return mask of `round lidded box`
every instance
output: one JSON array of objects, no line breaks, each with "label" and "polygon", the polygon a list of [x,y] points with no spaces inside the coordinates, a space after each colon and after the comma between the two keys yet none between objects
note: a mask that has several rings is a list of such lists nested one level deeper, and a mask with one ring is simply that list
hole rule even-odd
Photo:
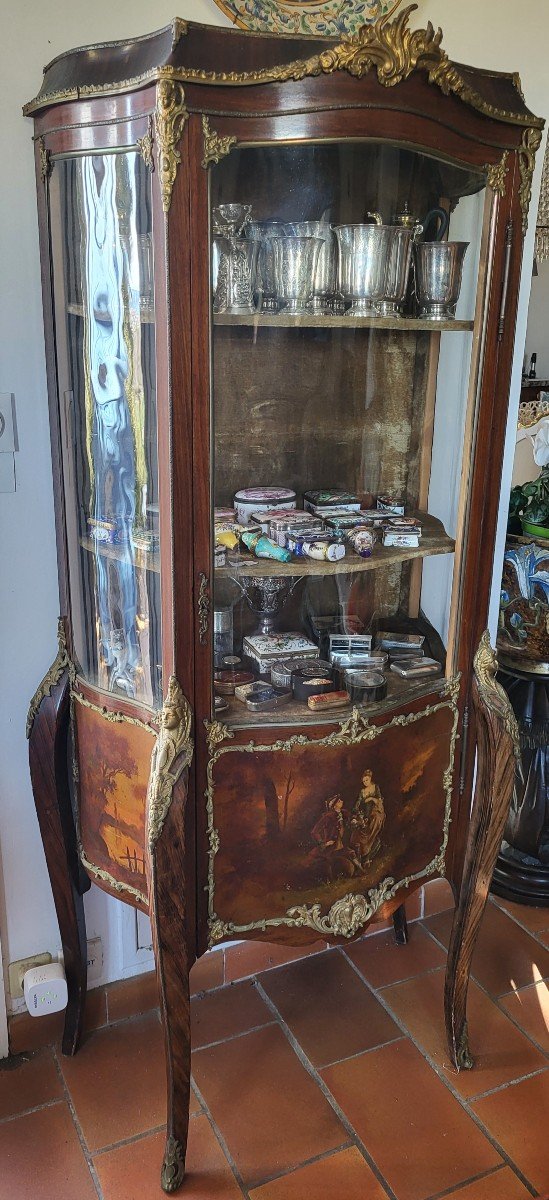
[{"label": "round lidded box", "polygon": [[347,669],[344,673],[345,686],[353,701],[364,702],[378,701],[384,698],[387,692],[387,682],[382,672],[361,668]]},{"label": "round lidded box", "polygon": [[319,659],[290,658],[273,662],[271,666],[271,681],[274,685],[284,687],[292,687],[292,675],[297,671],[301,676],[314,675],[331,676],[332,669],[330,663]]},{"label": "round lidded box", "polygon": [[240,489],[235,495],[234,500],[238,521],[243,524],[248,524],[251,514],[261,509],[278,508],[295,509],[297,505],[296,493],[291,489],[280,487],[256,487]]},{"label": "round lidded box", "polygon": [[307,701],[309,696],[323,694],[335,690],[333,680],[326,674],[322,672],[314,675],[309,672],[299,670],[292,673],[292,689],[296,700]]}]

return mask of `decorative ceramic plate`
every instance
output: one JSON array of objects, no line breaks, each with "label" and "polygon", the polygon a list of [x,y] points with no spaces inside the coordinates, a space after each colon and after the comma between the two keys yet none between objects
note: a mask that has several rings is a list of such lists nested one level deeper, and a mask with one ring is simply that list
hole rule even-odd
[{"label": "decorative ceramic plate", "polygon": [[394,0],[214,0],[219,8],[240,28],[264,32],[307,34],[336,37],[356,34],[361,27],[385,16],[397,7]]}]

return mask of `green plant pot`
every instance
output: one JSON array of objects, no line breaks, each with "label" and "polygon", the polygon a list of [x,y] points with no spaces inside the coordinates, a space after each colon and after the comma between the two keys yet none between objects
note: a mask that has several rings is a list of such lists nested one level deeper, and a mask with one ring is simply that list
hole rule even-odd
[{"label": "green plant pot", "polygon": [[531,523],[523,519],[521,520],[524,535],[531,536],[547,540],[549,540],[549,527],[546,527]]}]

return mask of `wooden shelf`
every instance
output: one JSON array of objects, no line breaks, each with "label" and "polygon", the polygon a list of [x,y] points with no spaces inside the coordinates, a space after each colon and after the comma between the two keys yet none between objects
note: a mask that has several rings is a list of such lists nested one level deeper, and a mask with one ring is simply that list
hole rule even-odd
[{"label": "wooden shelf", "polygon": [[344,708],[322,715],[309,709],[306,703],[294,701],[279,709],[263,713],[251,713],[246,705],[233,697],[225,697],[229,707],[214,718],[230,728],[283,727],[295,732],[295,727],[317,725],[332,725],[345,720],[351,715],[354,706],[366,715],[384,713],[418,698],[431,694],[439,695],[447,683],[444,674],[426,679],[406,680],[389,670],[386,673],[388,688],[385,700],[367,705],[356,705],[351,702]]},{"label": "wooden shelf", "polygon": [[321,328],[373,329],[397,330],[402,332],[413,331],[429,331],[433,332],[450,331],[456,332],[473,331],[474,321],[454,320],[438,321],[406,317],[401,318],[387,317],[352,317],[348,315],[338,316],[332,315],[326,316],[314,314],[300,315],[287,314],[283,311],[277,314],[259,313],[241,315],[219,314],[213,316],[213,326],[237,326],[259,328]]},{"label": "wooden shelf", "polygon": [[133,563],[138,568],[160,573],[160,555],[158,551],[147,551],[134,546],[130,543],[126,545],[114,545],[88,537],[84,537],[79,539],[82,548],[91,553],[98,554],[102,557],[120,561],[127,561],[130,551],[133,556]]},{"label": "wooden shelf", "polygon": [[274,576],[298,577],[340,575],[375,570],[392,564],[435,555],[454,553],[455,541],[447,535],[441,521],[428,514],[419,512],[418,517],[421,523],[423,531],[418,548],[399,548],[376,545],[370,558],[362,558],[348,549],[344,558],[337,562],[316,561],[309,559],[295,558],[289,562],[260,559],[246,552],[239,553],[227,566],[216,568],[216,578],[233,578],[241,576],[267,577]]}]

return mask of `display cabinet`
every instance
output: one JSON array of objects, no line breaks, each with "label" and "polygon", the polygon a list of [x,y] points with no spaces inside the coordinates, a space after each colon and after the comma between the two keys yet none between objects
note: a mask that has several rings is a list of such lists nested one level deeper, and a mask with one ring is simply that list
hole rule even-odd
[{"label": "display cabinet", "polygon": [[82,895],[89,881],[151,915],[168,1061],[168,1136],[161,1182],[172,1192],[184,1176],[190,1068],[188,971],[196,956],[228,939],[257,938],[299,945],[322,938],[332,945],[360,935],[375,916],[392,914],[425,881],[443,875],[451,882],[456,904],[446,986],[446,1029],[455,1067],[470,1067],[465,1008],[470,961],[513,784],[515,726],[485,633],[523,238],[542,123],[525,106],[518,77],[451,63],[434,28],[411,30],[408,9],[345,40],[257,35],[178,22],[150,36],[68,52],[48,65],[40,94],[25,108],[34,121],[60,583],[59,652],[28,713],[32,780],[64,948],[69,994],[63,1050],[73,1054],[81,1031],[86,961]]}]

